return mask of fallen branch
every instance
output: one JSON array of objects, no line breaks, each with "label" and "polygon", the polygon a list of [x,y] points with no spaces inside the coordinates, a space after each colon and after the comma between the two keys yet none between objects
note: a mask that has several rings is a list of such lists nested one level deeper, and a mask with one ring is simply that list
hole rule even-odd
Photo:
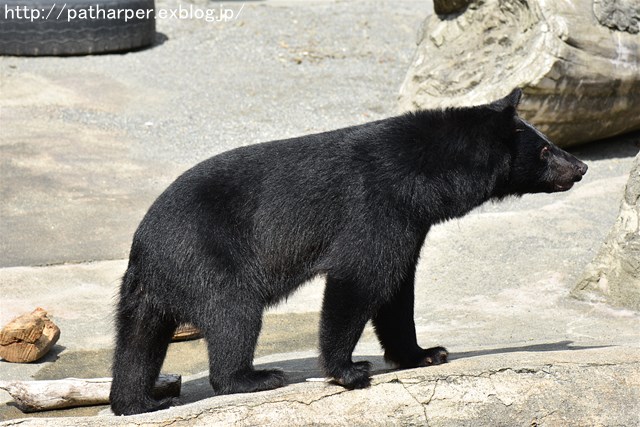
[{"label": "fallen branch", "polygon": [[[32,412],[83,406],[109,404],[109,396],[112,378],[104,378],[84,379],[68,378],[59,380],[35,381],[0,381],[0,389],[6,390],[13,398],[18,408],[24,412]],[[160,376],[155,385],[154,394],[155,398],[172,397],[180,396],[181,382],[181,375],[169,374]]]}]

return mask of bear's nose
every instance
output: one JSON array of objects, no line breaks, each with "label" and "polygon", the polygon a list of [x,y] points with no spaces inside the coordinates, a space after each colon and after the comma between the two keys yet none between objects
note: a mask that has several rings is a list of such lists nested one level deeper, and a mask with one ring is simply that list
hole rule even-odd
[{"label": "bear's nose", "polygon": [[587,171],[588,167],[585,163],[581,162],[580,161],[577,167],[578,171],[581,175],[585,175]]}]

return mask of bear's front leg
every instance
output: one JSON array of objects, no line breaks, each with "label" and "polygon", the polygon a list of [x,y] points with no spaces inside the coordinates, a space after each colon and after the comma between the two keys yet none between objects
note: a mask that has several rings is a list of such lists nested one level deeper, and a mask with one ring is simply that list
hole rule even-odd
[{"label": "bear's front leg", "polygon": [[448,351],[443,347],[435,347],[423,350],[417,343],[414,319],[414,269],[408,275],[392,299],[381,306],[373,317],[372,322],[380,342],[385,351],[385,359],[401,368],[411,368],[446,363],[448,358]]},{"label": "bear's front leg", "polygon": [[320,332],[320,353],[321,364],[326,374],[348,389],[358,389],[370,386],[370,370],[371,366],[369,362],[353,362],[351,356],[370,316],[369,306],[367,302],[368,296],[363,288],[354,283],[343,281],[328,277],[322,306]]}]

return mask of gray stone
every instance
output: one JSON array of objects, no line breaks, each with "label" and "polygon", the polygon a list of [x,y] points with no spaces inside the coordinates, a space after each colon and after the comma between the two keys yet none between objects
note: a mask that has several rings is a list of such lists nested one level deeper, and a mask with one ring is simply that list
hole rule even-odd
[{"label": "gray stone", "polygon": [[581,299],[593,301],[605,301],[613,305],[640,310],[640,154],[635,159],[634,165],[631,171],[620,208],[619,216],[595,259],[587,268],[584,276],[573,291],[573,295]]},{"label": "gray stone", "polygon": [[440,14],[449,14],[461,12],[465,9],[468,5],[477,0],[434,0],[434,9],[435,13]]},{"label": "gray stone", "polygon": [[600,24],[619,31],[626,31],[632,34],[636,34],[639,32],[640,14],[640,3],[637,3],[637,0],[593,0],[593,11]]},{"label": "gray stone", "polygon": [[198,402],[154,413],[128,417],[115,417],[111,415],[92,417],[11,420],[0,425],[5,426],[116,426],[159,425],[186,426],[304,426],[308,425],[331,426],[375,426],[379,425],[424,426],[573,425],[577,426],[608,425],[638,425],[640,421],[640,366],[638,349],[612,347],[597,349],[584,349],[545,353],[505,353],[463,358],[442,366],[386,373],[375,376],[371,388],[351,391],[323,381],[297,383],[284,388],[265,392],[212,397]]},{"label": "gray stone", "polygon": [[400,106],[402,110],[473,105],[489,102],[507,94],[515,87],[523,87],[525,94],[521,106],[521,115],[538,126],[559,145],[568,146],[616,135],[640,128],[640,37],[637,33],[638,9],[637,2],[594,0],[557,1],[527,0],[512,2],[488,0],[483,2],[472,2],[458,15],[434,15],[427,18],[418,36],[418,47],[400,92]]}]

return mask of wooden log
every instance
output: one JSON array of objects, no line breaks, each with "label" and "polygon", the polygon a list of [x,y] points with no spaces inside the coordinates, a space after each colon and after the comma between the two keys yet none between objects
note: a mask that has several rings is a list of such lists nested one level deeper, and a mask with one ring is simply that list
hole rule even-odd
[{"label": "wooden log", "polygon": [[31,313],[22,315],[9,322],[0,332],[0,357],[7,361],[17,363],[26,363],[35,361],[45,356],[57,341],[60,335],[60,329],[49,319],[45,310],[41,308],[38,308]]},{"label": "wooden log", "polygon": [[[68,378],[59,380],[35,381],[0,381],[0,388],[6,391],[11,395],[19,409],[24,412],[32,412],[83,406],[108,404],[112,378],[101,378],[87,379]],[[160,376],[156,382],[153,394],[155,398],[176,397],[180,395],[181,385],[181,375],[169,374]]]},{"label": "wooden log", "polygon": [[172,341],[180,341],[193,340],[202,338],[202,333],[199,329],[194,326],[190,324],[182,324],[177,328],[172,337]]}]

